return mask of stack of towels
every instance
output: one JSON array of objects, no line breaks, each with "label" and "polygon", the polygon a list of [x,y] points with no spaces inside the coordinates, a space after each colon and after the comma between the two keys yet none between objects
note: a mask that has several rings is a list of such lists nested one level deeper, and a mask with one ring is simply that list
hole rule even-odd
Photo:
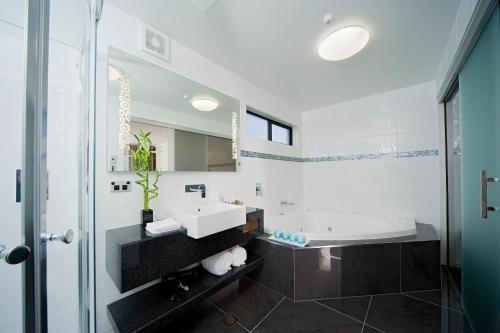
[{"label": "stack of towels", "polygon": [[231,266],[237,267],[245,264],[247,258],[247,254],[245,249],[241,247],[237,246],[230,249],[217,254],[205,259],[201,262],[204,269],[213,274],[220,276],[226,274],[230,269],[231,271]]},{"label": "stack of towels", "polygon": [[158,234],[166,232],[175,230],[180,228],[181,224],[177,221],[171,218],[166,219],[149,223],[147,223],[145,228],[149,233],[154,234]]}]

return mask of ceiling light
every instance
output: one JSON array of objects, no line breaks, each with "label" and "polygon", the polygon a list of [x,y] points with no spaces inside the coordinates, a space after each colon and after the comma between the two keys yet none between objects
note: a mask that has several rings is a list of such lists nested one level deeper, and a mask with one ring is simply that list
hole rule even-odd
[{"label": "ceiling light", "polygon": [[200,111],[211,111],[215,110],[218,106],[218,102],[216,100],[207,98],[199,98],[191,100],[191,103],[193,107]]},{"label": "ceiling light", "polygon": [[351,27],[347,27],[334,31],[323,39],[319,46],[318,51],[321,58],[330,61],[338,61],[346,59],[356,54],[365,47],[369,39],[369,33],[365,28],[353,26]]}]

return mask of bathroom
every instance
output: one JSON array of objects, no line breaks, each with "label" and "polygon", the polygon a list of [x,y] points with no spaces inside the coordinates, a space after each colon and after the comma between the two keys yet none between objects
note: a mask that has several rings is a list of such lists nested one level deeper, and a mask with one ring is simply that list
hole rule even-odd
[{"label": "bathroom", "polygon": [[500,332],[500,273],[498,238],[500,231],[500,169],[498,127],[500,107],[500,17],[498,0],[390,1],[300,0],[143,0],[0,0],[2,138],[4,151],[1,176],[3,217],[0,226],[1,332],[352,332]]}]

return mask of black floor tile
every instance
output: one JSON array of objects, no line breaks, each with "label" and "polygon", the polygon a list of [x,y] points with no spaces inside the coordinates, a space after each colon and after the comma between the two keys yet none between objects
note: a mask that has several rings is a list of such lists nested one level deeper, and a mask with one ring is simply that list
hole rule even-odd
[{"label": "black floor tile", "polygon": [[447,272],[445,267],[442,276],[441,289],[432,291],[413,292],[405,293],[406,294],[419,299],[441,306],[452,309],[458,311],[463,312],[461,304],[461,299],[456,287],[450,279]]},{"label": "black floor tile", "polygon": [[308,332],[323,333],[359,333],[362,328],[362,324],[314,302],[296,302],[286,299],[277,307],[269,315],[253,332],[259,333],[304,333]]},{"label": "black floor tile", "polygon": [[161,329],[157,332],[168,333],[242,333],[247,332],[236,322],[230,327],[223,321],[226,315],[211,304],[207,302],[203,302],[198,306]]},{"label": "black floor tile", "polygon": [[366,314],[370,301],[371,296],[363,296],[359,297],[342,298],[326,300],[319,300],[318,302],[354,318],[361,321],[364,321]]},{"label": "black floor tile", "polygon": [[461,313],[443,308],[433,304],[415,299],[401,294],[394,294],[388,295],[373,296],[367,318],[366,323],[387,333],[395,332],[416,333],[420,333],[424,332],[429,333],[473,333],[465,317]]},{"label": "black floor tile", "polygon": [[456,290],[451,281],[444,279],[442,283],[442,288],[439,290],[430,291],[414,292],[404,293],[416,298],[444,307],[457,311],[463,312],[459,295]]},{"label": "black floor tile", "polygon": [[239,317],[241,324],[248,329],[252,330],[280,301],[284,297],[261,286],[246,278],[242,278],[223,289],[209,299],[216,304],[221,309],[225,312],[234,314]]}]

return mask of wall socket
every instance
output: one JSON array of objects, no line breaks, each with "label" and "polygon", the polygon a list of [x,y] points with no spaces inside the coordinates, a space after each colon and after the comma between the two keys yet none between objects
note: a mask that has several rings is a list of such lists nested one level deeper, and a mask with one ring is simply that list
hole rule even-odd
[{"label": "wall socket", "polygon": [[257,182],[256,185],[255,192],[256,190],[256,196],[263,196],[263,187],[261,182]]},{"label": "wall socket", "polygon": [[110,190],[112,193],[119,192],[130,192],[131,190],[131,181],[112,181],[110,184]]}]

